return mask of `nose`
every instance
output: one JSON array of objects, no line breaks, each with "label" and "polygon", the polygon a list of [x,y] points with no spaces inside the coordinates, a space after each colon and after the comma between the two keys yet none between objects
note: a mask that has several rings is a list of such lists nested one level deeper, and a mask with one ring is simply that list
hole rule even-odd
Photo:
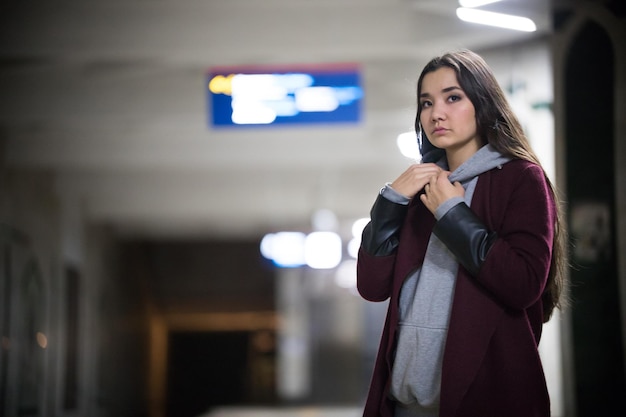
[{"label": "nose", "polygon": [[443,120],[445,117],[445,113],[442,105],[435,102],[431,105],[431,117],[432,121],[436,121]]}]

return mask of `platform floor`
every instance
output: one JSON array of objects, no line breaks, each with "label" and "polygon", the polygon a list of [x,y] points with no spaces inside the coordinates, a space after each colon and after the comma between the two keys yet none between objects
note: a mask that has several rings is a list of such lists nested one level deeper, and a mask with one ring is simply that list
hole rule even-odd
[{"label": "platform floor", "polygon": [[362,409],[349,407],[282,407],[278,408],[266,407],[221,407],[199,417],[362,417]]}]

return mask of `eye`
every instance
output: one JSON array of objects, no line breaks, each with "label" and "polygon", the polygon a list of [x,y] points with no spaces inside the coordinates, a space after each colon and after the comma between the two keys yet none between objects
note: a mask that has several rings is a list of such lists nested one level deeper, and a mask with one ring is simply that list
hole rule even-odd
[{"label": "eye", "polygon": [[422,108],[426,108],[432,106],[432,102],[427,100],[425,100],[421,102],[421,106]]},{"label": "eye", "polygon": [[448,101],[452,102],[456,102],[460,100],[461,100],[461,96],[457,95],[452,95],[448,97]]}]

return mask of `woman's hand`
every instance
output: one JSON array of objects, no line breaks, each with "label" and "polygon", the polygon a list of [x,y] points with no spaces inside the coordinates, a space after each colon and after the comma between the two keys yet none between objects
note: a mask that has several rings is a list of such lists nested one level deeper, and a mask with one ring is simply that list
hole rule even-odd
[{"label": "woman's hand", "polygon": [[457,196],[464,197],[465,191],[460,182],[451,183],[448,178],[451,172],[442,170],[436,175],[431,176],[425,186],[425,193],[420,196],[421,200],[428,209],[434,214],[436,210],[444,201]]},{"label": "woman's hand", "polygon": [[433,163],[425,163],[423,164],[413,164],[392,183],[391,186],[394,190],[408,198],[413,198],[428,182],[430,178],[437,175],[443,171],[440,167]]}]

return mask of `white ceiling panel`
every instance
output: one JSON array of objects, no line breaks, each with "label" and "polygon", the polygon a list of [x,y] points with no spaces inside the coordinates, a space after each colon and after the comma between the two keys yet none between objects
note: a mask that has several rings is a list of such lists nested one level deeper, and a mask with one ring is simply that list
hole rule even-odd
[{"label": "white ceiling panel", "polygon": [[[530,34],[459,22],[455,15],[457,1],[361,0],[182,0],[13,2],[0,6],[0,130],[4,136],[8,166],[21,169],[43,169],[56,173],[62,197],[82,200],[89,221],[110,223],[126,234],[257,234],[277,228],[308,228],[310,216],[317,208],[331,208],[347,221],[367,214],[377,189],[412,162],[398,153],[395,136],[413,127],[415,81],[422,66],[429,58],[444,51],[464,47],[480,50],[545,36],[549,31],[548,2],[536,0],[508,0],[493,8],[532,16],[540,29]],[[361,65],[365,99],[363,121],[357,125],[315,127],[213,130],[207,123],[206,76],[209,67],[229,65],[327,63],[352,61]]]}]

